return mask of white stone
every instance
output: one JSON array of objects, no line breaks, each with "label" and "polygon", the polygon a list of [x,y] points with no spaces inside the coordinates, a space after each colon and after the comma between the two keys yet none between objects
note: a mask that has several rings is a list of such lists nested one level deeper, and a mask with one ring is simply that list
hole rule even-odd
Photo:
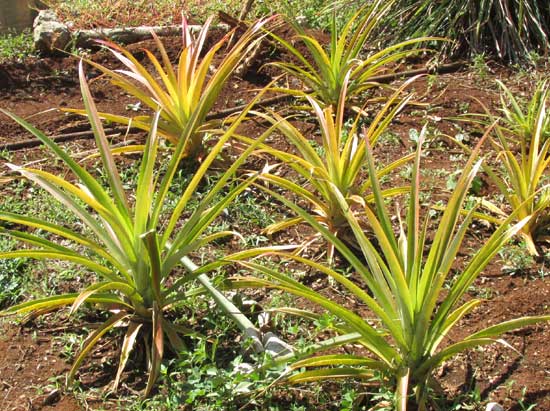
[{"label": "white stone", "polygon": [[252,373],[255,369],[254,366],[249,363],[243,362],[244,363],[240,363],[235,366],[234,371],[239,373],[242,374],[248,374]]},{"label": "white stone", "polygon": [[486,409],[485,411],[504,411],[504,408],[499,404],[495,402],[491,402],[487,404]]},{"label": "white stone", "polygon": [[267,332],[263,337],[263,342],[266,352],[275,357],[283,355],[292,353],[293,351],[292,346],[278,338],[275,334],[271,332]]}]

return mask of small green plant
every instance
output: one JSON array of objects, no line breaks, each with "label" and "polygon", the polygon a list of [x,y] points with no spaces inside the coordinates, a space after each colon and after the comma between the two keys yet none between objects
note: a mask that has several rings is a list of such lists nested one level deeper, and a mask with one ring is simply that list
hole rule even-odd
[{"label": "small green plant", "polygon": [[20,33],[10,32],[0,35],[0,63],[3,63],[7,61],[19,60],[20,61],[26,58],[34,55],[34,45],[31,32],[28,29]]},{"label": "small green plant", "polygon": [[[156,132],[159,114],[153,119],[142,155],[135,187],[125,188],[87,84],[82,63],[79,70],[83,100],[99,151],[106,187],[47,136],[16,115],[3,111],[41,141],[73,174],[70,180],[42,170],[9,165],[12,170],[44,189],[65,208],[65,214],[72,214],[86,230],[66,227],[62,221],[50,222],[35,216],[27,216],[5,211],[0,212],[0,220],[11,227],[2,232],[31,247],[0,252],[0,261],[21,259],[56,260],[77,264],[96,274],[96,280],[78,292],[51,296],[21,303],[4,310],[0,315],[19,314],[40,315],[69,305],[71,314],[87,303],[102,307],[107,319],[90,333],[76,356],[68,377],[69,382],[73,380],[81,363],[106,333],[122,326],[126,327],[117,373],[113,385],[116,390],[131,353],[141,335],[146,348],[149,374],[144,394],[149,394],[159,374],[165,348],[171,348],[177,353],[186,349],[181,335],[188,333],[188,328],[172,321],[169,312],[188,297],[187,286],[198,280],[210,297],[248,333],[255,328],[211,283],[204,273],[225,263],[219,259],[199,268],[190,259],[191,254],[215,240],[235,233],[230,230],[206,234],[206,230],[236,196],[252,183],[255,176],[239,183],[234,181],[234,173],[255,147],[248,147],[220,177],[208,193],[200,197],[192,210],[187,209],[191,199],[197,197],[197,187],[248,111],[244,111],[220,136],[205,159],[176,199],[169,197],[187,140],[196,128],[187,126],[173,151],[162,174],[158,174],[159,137]],[[187,271],[174,276],[174,270],[181,266]],[[165,201],[170,201],[172,205],[166,210]]]},{"label": "small green plant", "polygon": [[[376,245],[366,234],[344,197],[340,197],[340,204],[353,231],[360,256],[349,248],[315,218],[282,195],[272,192],[275,197],[292,209],[333,244],[354,269],[357,279],[351,279],[324,265],[290,253],[275,253],[292,261],[303,263],[330,277],[370,310],[372,314],[365,316],[299,282],[293,277],[252,261],[240,262],[242,266],[263,276],[238,278],[233,279],[235,286],[258,286],[283,290],[314,303],[338,319],[333,327],[338,336],[316,344],[302,354],[306,358],[300,358],[288,367],[293,371],[287,378],[288,383],[301,383],[330,379],[351,378],[371,380],[377,371],[384,377],[380,384],[393,389],[395,393],[393,404],[396,410],[405,411],[411,402],[418,411],[428,410],[429,394],[436,385],[433,375],[434,370],[446,360],[467,349],[502,341],[499,336],[508,331],[542,321],[550,321],[550,315],[520,318],[500,323],[476,332],[458,341],[441,346],[449,332],[465,316],[483,301],[476,299],[463,300],[465,293],[499,249],[529,221],[529,217],[510,227],[515,215],[509,217],[480,247],[463,269],[455,274],[453,265],[469,226],[473,218],[473,210],[461,221],[462,204],[467,196],[468,188],[481,165],[476,159],[483,141],[474,150],[439,220],[422,222],[419,200],[420,178],[421,138],[417,148],[405,220],[406,230],[400,222],[399,234],[395,234],[389,210],[376,177],[375,164],[372,151],[367,149],[367,161],[376,210],[364,207],[363,211],[376,240]],[[345,352],[321,353],[324,349],[331,349],[343,345],[348,347]],[[349,352],[350,344],[362,347],[363,351]],[[426,242],[432,226],[435,231],[428,246]],[[314,318],[320,314],[302,313],[305,318]],[[452,284],[447,291],[446,284],[450,279]],[[371,355],[364,355],[366,349]]]},{"label": "small green plant", "polygon": [[481,54],[477,54],[472,57],[472,66],[474,70],[478,76],[480,80],[486,80],[488,76],[489,72],[488,66],[487,65],[486,58],[484,54],[480,53]]},{"label": "small green plant", "polygon": [[[23,258],[18,258],[10,260],[0,260],[0,309],[4,308],[18,302],[25,291],[28,280],[29,280],[25,270],[27,263],[27,259]],[[17,242],[3,235],[0,235],[0,253],[12,251],[16,246]],[[0,233],[3,231],[0,227]]]},{"label": "small green plant", "polygon": [[177,362],[174,373],[169,376],[170,380],[175,381],[179,380],[183,382],[182,386],[178,388],[182,396],[180,401],[195,406],[202,403],[205,410],[225,409],[239,398],[251,393],[254,382],[252,376],[246,374],[251,370],[251,365],[243,364],[242,356],[236,356],[231,362],[227,369],[219,366],[214,360],[216,345],[207,344],[206,339],[202,339],[196,346],[195,351],[184,354]]},{"label": "small green plant", "polygon": [[535,266],[535,261],[532,255],[528,251],[524,242],[519,244],[510,244],[503,248],[499,253],[499,255],[502,261],[502,272],[513,275],[518,274],[523,274],[529,271]]},{"label": "small green plant", "polygon": [[482,404],[482,398],[481,392],[479,386],[475,382],[475,378],[472,379],[465,388],[463,393],[460,393],[457,397],[453,399],[453,404],[449,404],[447,409],[450,411],[480,411],[483,409],[485,409]]},{"label": "small green plant", "polygon": [[536,403],[532,404],[528,404],[525,398],[526,396],[526,392],[527,388],[523,386],[521,393],[521,397],[518,401],[518,406],[520,407],[521,411],[531,411],[536,409],[537,405]]},{"label": "small green plant", "polygon": [[268,389],[275,378],[280,375],[280,369],[264,370],[253,365],[261,361],[266,354],[252,355],[247,346],[240,346],[235,343],[236,336],[232,325],[225,316],[215,310],[210,310],[211,304],[203,295],[187,301],[196,311],[199,306],[202,316],[201,332],[191,336],[192,348],[165,362],[161,370],[159,381],[159,393],[146,401],[140,410],[175,410],[184,407],[202,411],[235,411],[252,408],[245,405],[260,404],[261,409],[268,409],[269,397]]},{"label": "small green plant", "polygon": [[78,352],[81,348],[84,342],[84,338],[82,334],[74,333],[70,333],[68,332],[59,336],[54,339],[55,343],[58,347],[59,352],[62,357],[68,360],[74,360],[75,352]]},{"label": "small green plant", "polygon": [[[336,11],[333,15],[330,29],[331,40],[327,51],[316,38],[309,36],[301,26],[292,20],[289,21],[297,35],[298,40],[305,45],[311,58],[307,57],[289,42],[274,34],[271,35],[300,62],[299,64],[278,62],[273,64],[300,80],[304,85],[312,90],[311,95],[323,106],[331,105],[335,108],[341,96],[351,99],[372,88],[381,85],[370,80],[372,77],[382,74],[389,68],[390,64],[403,58],[419,52],[419,49],[407,49],[407,47],[432,39],[430,38],[417,38],[392,45],[386,48],[368,55],[364,55],[367,43],[372,40],[381,20],[395,1],[375,0],[364,5],[349,19],[341,30],[337,29]],[[303,96],[303,92],[298,90],[277,89],[287,93]],[[341,92],[347,87],[347,93]]]}]

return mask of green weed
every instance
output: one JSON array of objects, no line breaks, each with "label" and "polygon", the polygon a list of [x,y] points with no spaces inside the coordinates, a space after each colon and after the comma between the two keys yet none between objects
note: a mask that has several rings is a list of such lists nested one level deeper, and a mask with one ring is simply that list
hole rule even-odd
[{"label": "green weed", "polygon": [[[0,310],[19,301],[27,288],[29,281],[26,268],[27,268],[27,259],[23,258],[19,258],[15,259],[9,260],[0,259]],[[17,248],[17,242],[5,236],[0,236],[0,252],[11,251]]]},{"label": "green weed", "polygon": [[529,272],[535,265],[535,261],[532,255],[529,254],[526,244],[524,242],[517,244],[510,244],[503,248],[499,253],[502,263],[502,272],[511,275],[521,275]]},{"label": "green weed", "polygon": [[11,31],[6,34],[0,35],[0,64],[9,61],[20,61],[26,58],[34,55],[34,45],[31,30],[26,30],[19,34]]}]

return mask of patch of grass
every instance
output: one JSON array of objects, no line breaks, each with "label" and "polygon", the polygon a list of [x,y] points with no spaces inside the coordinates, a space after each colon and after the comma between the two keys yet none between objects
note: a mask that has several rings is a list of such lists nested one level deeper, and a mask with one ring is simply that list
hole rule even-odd
[{"label": "patch of grass", "polygon": [[487,65],[486,58],[485,54],[479,53],[481,54],[475,54],[472,58],[472,67],[474,71],[478,76],[481,80],[486,80],[488,77],[489,73],[489,69]]},{"label": "patch of grass", "polygon": [[5,34],[0,34],[0,64],[9,61],[20,61],[26,58],[34,55],[34,45],[31,30],[26,30],[21,33],[16,33],[12,31]]},{"label": "patch of grass", "polygon": [[230,204],[228,208],[228,217],[240,227],[247,227],[249,228],[258,227],[262,229],[275,222],[275,212],[269,198],[262,198],[262,194],[253,188],[249,188],[241,193],[234,203]]},{"label": "patch of grass", "polygon": [[[27,259],[23,258],[17,258],[8,260],[0,259],[0,310],[19,301],[26,289],[29,280],[26,269],[26,265]],[[14,250],[17,246],[17,242],[5,236],[0,236],[0,252],[9,251]]]},{"label": "patch of grass", "polygon": [[74,227],[77,221],[72,214],[68,213],[66,208],[47,193],[44,189],[31,185],[28,181],[22,180],[15,180],[8,187],[4,187],[3,201],[0,202],[0,211],[37,216],[49,222],[62,221],[65,226]]},{"label": "patch of grass", "polygon": [[[191,17],[193,22],[203,23],[206,18],[220,10],[237,17],[243,4],[235,0],[215,0],[211,1],[197,0],[140,0],[136,1],[124,0],[106,0],[101,2],[92,0],[48,0],[44,3],[54,10],[62,21],[71,21],[75,27],[82,28],[151,25],[176,25],[181,23],[181,12]],[[272,3],[268,6],[262,2],[258,2],[251,16],[257,15],[270,14]],[[280,4],[276,11],[281,11],[281,1],[276,1]],[[320,0],[326,4],[326,0]]]},{"label": "patch of grass", "polygon": [[[235,0],[211,0],[207,1],[201,0],[191,0],[186,2],[188,15],[196,22],[201,23],[209,16],[215,14],[220,10],[236,17],[240,14],[240,11],[244,2],[240,2]],[[248,16],[251,17],[257,13],[252,14]]]},{"label": "patch of grass", "polygon": [[[37,260],[27,263],[28,259],[22,258],[14,259],[0,259],[0,310],[27,299],[50,296],[58,292],[66,291],[73,288],[92,275],[89,271],[69,263],[58,261],[45,262]],[[31,185],[27,180],[16,180],[4,187],[4,195],[0,205],[0,211],[34,216],[50,222],[63,221],[64,227],[79,228],[77,220],[71,213],[67,213],[67,209],[44,190]],[[21,245],[8,237],[0,236],[0,253],[21,249]],[[37,229],[36,234],[48,239],[55,237]],[[12,225],[5,223],[0,229],[11,229]],[[51,275],[54,271],[57,275]]]},{"label": "patch of grass", "polygon": [[499,253],[502,263],[502,272],[511,275],[521,275],[529,272],[535,265],[535,261],[532,255],[529,254],[526,244],[524,242],[517,244],[510,244],[503,248]]},{"label": "patch of grass", "polygon": [[84,336],[80,333],[76,333],[68,332],[54,337],[55,344],[58,348],[58,351],[62,357],[70,361],[74,360],[75,353],[82,347],[84,340]]},{"label": "patch of grass", "polygon": [[[243,7],[243,3],[235,0],[154,0],[150,1],[108,0],[103,1],[85,0],[47,0],[46,4],[55,11],[63,21],[72,21],[76,27],[84,28],[149,25],[180,24],[182,11],[192,18],[193,22],[202,23],[208,15],[216,14],[220,10],[237,17]],[[299,2],[295,0],[276,0],[272,1],[256,0],[253,5],[249,18],[275,14],[283,14],[309,27],[321,29],[327,29],[330,25],[333,2],[328,0],[305,0]],[[349,18],[361,3],[356,1],[351,4],[335,4],[338,21],[344,21]]]},{"label": "patch of grass", "polygon": [[325,0],[306,0],[302,1],[284,0],[267,1],[261,0],[256,2],[256,13],[262,15],[280,13],[285,15],[296,21],[304,24],[309,27],[322,29],[330,27],[330,14],[326,9],[332,2]]}]

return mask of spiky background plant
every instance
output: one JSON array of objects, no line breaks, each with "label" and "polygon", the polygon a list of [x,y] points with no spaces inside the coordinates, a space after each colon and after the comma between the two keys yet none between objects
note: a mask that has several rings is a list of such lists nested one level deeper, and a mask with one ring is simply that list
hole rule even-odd
[{"label": "spiky background plant", "polygon": [[[100,41],[127,69],[112,70],[90,60],[86,61],[110,78],[113,84],[119,87],[154,112],[160,111],[160,118],[157,125],[157,133],[175,146],[181,138],[185,138],[182,156],[193,158],[204,155],[203,139],[205,129],[212,128],[214,124],[206,121],[206,116],[214,104],[220,92],[239,64],[256,45],[263,35],[261,30],[268,20],[261,20],[252,25],[214,65],[214,59],[230,37],[229,33],[207,50],[203,50],[213,17],[208,18],[195,38],[186,20],[183,16],[182,29],[182,50],[176,66],[173,65],[160,39],[152,32],[153,37],[161,57],[160,62],[151,51],[144,49],[147,57],[154,70],[150,71],[129,51],[113,42]],[[100,112],[100,118],[150,131],[155,116],[149,114],[131,117]],[[70,109],[68,111],[86,115],[84,110]],[[194,130],[187,132],[189,123],[194,125]]]},{"label": "spiky background plant", "polygon": [[490,54],[509,61],[517,61],[529,58],[531,51],[545,56],[548,52],[548,44],[550,33],[550,3],[545,0],[445,0],[436,2],[429,0],[398,0],[395,4],[394,11],[388,15],[387,24],[393,25],[396,38],[411,38],[428,35],[448,37],[454,43],[440,43],[444,50],[459,55]]},{"label": "spiky background plant", "polygon": [[[498,154],[498,163],[501,167],[485,168],[485,170],[495,184],[506,201],[512,212],[516,214],[518,219],[531,218],[520,230],[520,234],[525,241],[530,254],[539,255],[536,244],[541,237],[547,237],[550,226],[550,185],[544,183],[550,164],[550,158],[549,154],[550,146],[550,89],[547,81],[543,81],[538,84],[531,101],[524,107],[504,84],[499,82],[502,92],[502,114],[500,119],[504,127],[495,127],[496,138],[492,140],[494,148]],[[490,210],[499,210],[498,214],[506,217],[507,211],[495,205]]]},{"label": "spiky background plant", "polygon": [[[374,158],[369,148],[367,158],[376,207],[374,211],[365,206],[364,213],[374,234],[372,239],[367,236],[342,194],[340,204],[353,230],[357,245],[361,251],[359,256],[312,216],[283,196],[272,193],[333,243],[357,275],[348,277],[329,267],[295,255],[278,254],[286,258],[306,264],[336,281],[356,300],[370,309],[370,314],[366,316],[302,284],[291,276],[263,264],[251,261],[241,262],[242,266],[263,276],[234,278],[235,287],[259,286],[280,289],[315,303],[335,318],[334,327],[339,336],[316,345],[305,352],[307,357],[291,364],[290,369],[294,371],[287,379],[291,384],[338,378],[362,378],[372,381],[375,370],[390,378],[380,383],[394,386],[395,392],[395,409],[405,411],[409,402],[414,404],[414,410],[423,411],[427,409],[430,387],[434,386],[433,371],[446,360],[464,350],[498,342],[507,344],[498,337],[505,332],[541,321],[550,321],[550,315],[519,318],[488,327],[457,341],[441,346],[452,329],[463,318],[483,302],[478,299],[464,299],[466,292],[495,254],[529,219],[529,217],[510,227],[511,217],[493,233],[478,249],[470,261],[455,274],[455,261],[473,217],[473,211],[461,221],[461,209],[471,183],[481,164],[475,161],[479,147],[475,150],[455,188],[439,221],[421,220],[422,210],[419,203],[421,139],[418,145],[407,206],[406,230],[401,223],[399,235],[395,234],[387,205],[376,177]],[[341,353],[321,354],[322,350],[349,344],[360,345],[371,354]],[[314,319],[317,314],[291,308],[281,310]],[[427,244],[428,230],[435,230],[431,243]]]},{"label": "spiky background plant", "polygon": [[520,142],[522,152],[527,150],[526,146],[537,133],[539,134],[540,142],[543,143],[550,138],[550,80],[542,80],[538,82],[531,98],[528,102],[524,103],[511,92],[503,82],[496,80],[502,90],[501,97],[501,122],[504,126],[507,132],[515,136]]},{"label": "spiky background plant", "polygon": [[[529,221],[518,231],[525,242],[530,255],[538,256],[537,242],[543,238],[547,239],[550,226],[550,185],[546,182],[550,161],[550,88],[547,81],[539,81],[531,99],[526,103],[521,102],[502,82],[496,81],[501,89],[501,106],[498,114],[491,113],[489,109],[479,102],[485,110],[486,114],[474,114],[465,116],[470,120],[485,125],[491,123],[494,137],[488,138],[496,155],[495,166],[487,164],[482,167],[497,188],[505,201],[500,205],[488,199],[482,201],[483,209],[489,213],[476,213],[476,217],[497,225],[501,225],[512,212],[519,220],[530,217]],[[467,152],[471,151],[468,146],[458,141],[452,140]]]},{"label": "spiky background plant", "polygon": [[[248,334],[254,326],[212,286],[204,272],[224,264],[220,259],[199,268],[189,259],[190,254],[216,239],[234,234],[231,230],[206,234],[206,230],[235,197],[251,184],[255,177],[239,182],[234,180],[236,170],[255,147],[249,146],[220,177],[216,184],[190,208],[190,202],[197,198],[197,187],[248,111],[244,110],[218,140],[176,200],[170,194],[186,142],[195,132],[201,116],[195,112],[183,129],[181,136],[167,160],[167,168],[160,173],[159,138],[157,132],[158,114],[152,121],[141,160],[136,188],[130,192],[125,189],[87,84],[81,63],[79,71],[83,99],[101,157],[103,171],[109,186],[104,188],[93,175],[75,161],[52,140],[21,118],[3,111],[39,139],[72,173],[75,178],[58,176],[42,170],[10,165],[13,170],[44,189],[71,212],[90,235],[65,227],[62,221],[52,223],[36,217],[0,211],[0,221],[17,226],[25,226],[26,230],[6,229],[1,232],[31,247],[0,253],[0,259],[56,259],[80,265],[97,275],[98,280],[79,292],[48,297],[22,303],[6,309],[1,314],[26,314],[37,315],[67,306],[74,312],[85,303],[97,304],[110,314],[107,320],[92,331],[83,344],[70,371],[68,381],[72,380],[81,363],[105,334],[121,326],[127,326],[114,385],[116,389],[131,352],[142,335],[147,352],[149,374],[145,395],[149,394],[159,374],[165,346],[171,346],[176,353],[186,348],[181,337],[189,330],[169,319],[169,311],[187,298],[185,286],[198,279],[214,299]],[[173,276],[177,266],[182,266],[187,272]]]},{"label": "spiky background plant", "polygon": [[[303,27],[294,21],[289,21],[296,33],[297,40],[305,45],[309,55],[305,55],[290,42],[274,34],[271,34],[289,53],[297,59],[299,63],[289,63],[277,62],[273,64],[299,80],[308,88],[312,90],[311,95],[322,106],[331,105],[336,108],[343,88],[347,88],[346,99],[352,99],[368,89],[381,86],[370,79],[391,69],[390,64],[420,51],[409,47],[433,38],[415,38],[391,45],[379,51],[369,52],[368,47],[374,47],[375,35],[380,29],[380,24],[395,0],[375,0],[364,5],[347,21],[340,31],[337,26],[336,15],[334,12],[330,29],[331,39],[327,49],[314,37],[307,34]],[[303,91],[281,88],[276,90],[303,96]]]}]

